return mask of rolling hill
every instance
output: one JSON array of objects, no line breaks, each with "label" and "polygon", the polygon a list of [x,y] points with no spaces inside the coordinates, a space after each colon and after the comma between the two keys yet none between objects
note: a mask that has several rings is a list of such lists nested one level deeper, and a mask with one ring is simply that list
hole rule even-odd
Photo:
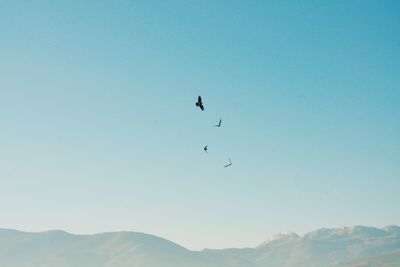
[{"label": "rolling hill", "polygon": [[5,267],[268,267],[335,267],[339,266],[356,267],[389,267],[400,266],[400,226],[390,226],[383,228],[377,228],[361,226],[321,229],[302,236],[292,233],[279,234],[252,248],[232,248],[219,250],[211,249],[205,249],[201,251],[192,251],[170,241],[148,234],[133,232],[121,232],[103,233],[91,235],[75,235],[59,230],[35,233],[31,233],[8,229],[0,229],[0,266]]}]

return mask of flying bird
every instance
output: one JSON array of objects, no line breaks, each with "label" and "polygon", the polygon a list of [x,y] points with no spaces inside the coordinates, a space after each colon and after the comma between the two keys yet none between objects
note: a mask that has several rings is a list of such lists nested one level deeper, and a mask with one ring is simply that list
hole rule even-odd
[{"label": "flying bird", "polygon": [[229,158],[229,164],[228,164],[223,167],[228,167],[232,165],[231,158]]},{"label": "flying bird", "polygon": [[216,125],[212,125],[215,127],[221,127],[222,119],[220,119],[218,124]]},{"label": "flying bird", "polygon": [[208,145],[207,145],[203,148],[206,153],[208,153]]},{"label": "flying bird", "polygon": [[203,105],[201,96],[198,96],[198,101],[196,102],[196,106],[200,108],[200,109],[204,111],[204,105]]}]

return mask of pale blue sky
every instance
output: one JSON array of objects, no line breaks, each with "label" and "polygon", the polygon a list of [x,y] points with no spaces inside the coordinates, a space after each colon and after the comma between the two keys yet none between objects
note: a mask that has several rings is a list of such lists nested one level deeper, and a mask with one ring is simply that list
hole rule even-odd
[{"label": "pale blue sky", "polygon": [[[400,223],[400,4],[395,1],[20,1],[0,1],[0,227],[32,231],[61,229],[76,233],[128,230],[150,233],[164,237],[192,249],[254,246],[276,233],[288,230],[302,233],[319,228],[359,224],[377,226]],[[203,113],[194,106],[198,94],[203,96],[206,109]],[[218,129],[211,127],[222,117],[224,126]],[[223,168],[230,156],[234,165],[230,168]],[[209,145],[209,153],[205,154],[201,148]]]}]

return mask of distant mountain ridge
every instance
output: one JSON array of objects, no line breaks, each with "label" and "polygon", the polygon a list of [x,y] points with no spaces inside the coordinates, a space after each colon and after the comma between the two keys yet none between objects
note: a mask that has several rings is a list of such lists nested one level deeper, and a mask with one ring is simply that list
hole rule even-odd
[{"label": "distant mountain ridge", "polygon": [[165,239],[152,235],[135,232],[121,232],[103,233],[91,235],[75,235],[59,230],[35,233],[31,233],[8,229],[0,229],[0,267],[7,267],[268,267],[335,267],[339,266],[356,267],[370,267],[374,266],[389,267],[400,266],[400,226],[390,226],[379,228],[360,226],[328,229],[324,228],[300,236],[291,232],[276,235],[259,245],[251,248],[207,249],[200,251],[192,251]]}]

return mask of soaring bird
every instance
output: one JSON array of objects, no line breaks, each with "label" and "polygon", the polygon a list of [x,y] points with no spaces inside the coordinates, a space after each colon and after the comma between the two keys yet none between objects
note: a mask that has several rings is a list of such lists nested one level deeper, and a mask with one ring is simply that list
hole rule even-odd
[{"label": "soaring bird", "polygon": [[208,152],[208,145],[206,145],[203,149],[207,154]]},{"label": "soaring bird", "polygon": [[215,127],[221,127],[222,119],[220,119],[218,124],[216,125],[212,125]]},{"label": "soaring bird", "polygon": [[229,158],[229,164],[228,164],[223,167],[228,167],[232,165],[231,158]]},{"label": "soaring bird", "polygon": [[196,102],[196,106],[197,106],[202,110],[204,111],[204,106],[203,105],[201,96],[198,96],[198,101]]}]

